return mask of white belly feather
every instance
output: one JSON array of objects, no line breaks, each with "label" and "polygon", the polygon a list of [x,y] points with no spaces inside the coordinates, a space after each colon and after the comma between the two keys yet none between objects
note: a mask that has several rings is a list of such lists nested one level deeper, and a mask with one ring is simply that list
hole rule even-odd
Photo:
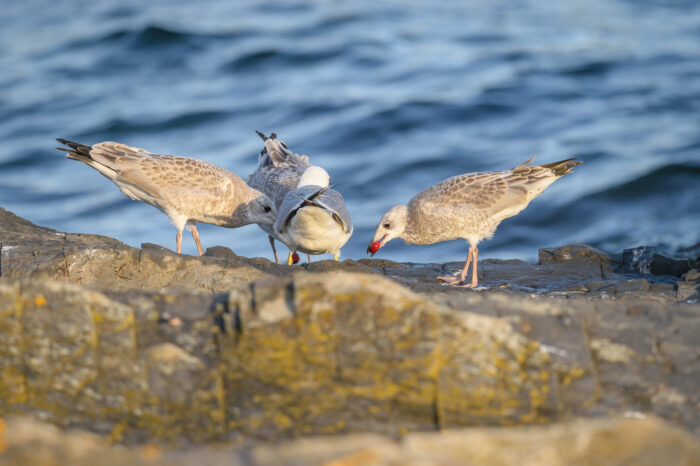
[{"label": "white belly feather", "polygon": [[281,238],[289,247],[309,254],[338,253],[340,249],[347,241],[350,235],[344,232],[327,211],[314,206],[308,206],[300,209],[293,218],[290,225]]}]

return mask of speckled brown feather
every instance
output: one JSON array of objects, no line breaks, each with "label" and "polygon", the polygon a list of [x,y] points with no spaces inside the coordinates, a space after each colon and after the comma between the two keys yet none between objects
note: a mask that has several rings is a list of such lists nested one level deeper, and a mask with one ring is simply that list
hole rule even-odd
[{"label": "speckled brown feather", "polygon": [[229,171],[204,161],[186,157],[158,154],[116,142],[104,142],[88,146],[65,140],[58,140],[72,149],[68,156],[83,162],[95,168],[118,185],[125,194],[133,199],[149,203],[166,213],[177,226],[188,220],[230,227],[242,226],[241,219],[236,217],[236,212],[241,206],[263,194],[249,187],[240,177]]},{"label": "speckled brown feather", "polygon": [[506,218],[516,215],[527,206],[530,201],[540,194],[554,181],[582,162],[570,159],[545,165],[528,165],[534,158],[519,165],[510,171],[464,174],[447,179],[417,194],[408,204],[408,216],[406,230],[403,237],[409,242],[416,244],[431,244],[436,242],[462,238],[468,239],[473,245],[493,235],[498,224]]}]

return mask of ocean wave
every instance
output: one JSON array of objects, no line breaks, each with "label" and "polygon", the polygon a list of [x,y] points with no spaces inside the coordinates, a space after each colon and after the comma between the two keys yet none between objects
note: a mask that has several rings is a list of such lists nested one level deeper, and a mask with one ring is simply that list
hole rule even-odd
[{"label": "ocean wave", "polygon": [[204,45],[201,43],[210,40],[234,40],[244,36],[249,36],[255,33],[251,30],[245,30],[225,32],[199,32],[183,30],[156,24],[147,24],[139,26],[117,28],[103,33],[98,31],[97,35],[80,38],[60,47],[70,50],[82,49],[86,47],[97,48],[116,45],[121,45],[132,51],[147,51],[152,48],[172,46],[187,46]]},{"label": "ocean wave", "polygon": [[108,135],[112,137],[116,135],[144,134],[156,133],[162,131],[196,127],[225,119],[229,116],[227,112],[210,110],[210,111],[189,112],[177,115],[167,118],[138,118],[128,119],[117,118],[108,120],[103,123],[95,125],[89,129],[82,132],[81,135],[91,135],[95,134]]},{"label": "ocean wave", "polygon": [[340,56],[343,52],[340,48],[324,49],[309,51],[295,51],[269,47],[270,48],[262,48],[242,53],[219,66],[219,70],[226,72],[237,72],[267,66],[302,67],[315,63],[322,62]]}]

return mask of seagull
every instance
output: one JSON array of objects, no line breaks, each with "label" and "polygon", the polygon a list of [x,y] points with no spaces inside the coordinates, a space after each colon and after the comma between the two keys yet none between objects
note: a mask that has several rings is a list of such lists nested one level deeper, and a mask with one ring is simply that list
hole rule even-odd
[{"label": "seagull", "polygon": [[200,255],[204,253],[196,227],[196,222],[208,223],[229,228],[235,228],[253,223],[272,226],[276,218],[277,211],[272,200],[262,193],[250,187],[236,174],[207,162],[187,157],[155,154],[143,149],[114,142],[103,142],[90,146],[59,138],[56,140],[70,149],[56,148],[68,153],[67,158],[82,162],[92,167],[116,184],[124,194],[132,199],[153,205],[168,216],[177,229],[176,241],[177,253],[181,253],[182,233],[186,227],[190,229]]},{"label": "seagull", "polygon": [[340,250],[346,243],[352,234],[353,228],[350,217],[341,194],[331,188],[329,184],[330,177],[322,167],[311,166],[304,171],[299,181],[297,188],[287,193],[284,198],[274,225],[274,234],[291,249],[287,264],[293,263],[292,250],[299,250],[308,254],[316,254],[331,253],[336,261],[339,261]]},{"label": "seagull", "polygon": [[[278,139],[276,133],[271,133],[269,137],[259,131],[255,131],[263,141],[265,146],[260,152],[257,169],[248,177],[248,183],[251,187],[264,193],[272,199],[278,211],[285,197],[288,192],[297,188],[300,179],[305,170],[310,166],[308,156],[293,153],[284,142]],[[259,225],[268,235],[276,262],[279,263],[275,245],[275,234],[272,225]]]},{"label": "seagull", "polygon": [[[505,219],[516,215],[558,178],[569,173],[582,162],[573,158],[542,165],[530,165],[534,157],[509,171],[464,174],[449,178],[421,192],[412,198],[407,205],[394,206],[384,214],[376,228],[374,237],[367,250],[372,257],[385,243],[395,238],[401,238],[407,243],[422,245],[464,238],[469,244],[469,250],[464,267],[459,278],[451,275],[435,277],[441,282],[474,288],[478,286],[477,269],[478,251],[477,246],[480,241],[492,238],[499,224]],[[471,283],[465,285],[469,264],[473,260]]]}]

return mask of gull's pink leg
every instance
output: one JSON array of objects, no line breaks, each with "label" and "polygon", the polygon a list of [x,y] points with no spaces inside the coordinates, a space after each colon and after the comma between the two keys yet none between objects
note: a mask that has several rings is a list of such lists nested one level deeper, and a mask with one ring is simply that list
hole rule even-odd
[{"label": "gull's pink leg", "polygon": [[280,264],[277,254],[274,242],[275,241],[273,236],[268,236],[270,244],[272,248],[276,264]]},{"label": "gull's pink leg", "polygon": [[193,224],[191,229],[192,235],[197,247],[200,256],[204,254],[204,252],[200,241],[198,232],[196,228],[196,224]]},{"label": "gull's pink leg", "polygon": [[[460,281],[463,282],[466,280],[466,275],[467,277],[469,265],[472,260],[474,257],[473,251],[476,249],[470,246],[467,260],[466,261],[463,269],[460,276]],[[473,260],[476,261],[476,259]]]},{"label": "gull's pink leg", "polygon": [[[460,285],[461,287],[476,288],[478,284],[478,274],[477,270],[478,258],[478,248],[474,246],[473,251],[472,277],[471,283],[462,285]],[[463,274],[463,282],[466,277],[466,265]]]},{"label": "gull's pink leg", "polygon": [[310,254],[307,254],[308,261],[309,265],[311,263],[311,259]]},{"label": "gull's pink leg", "polygon": [[182,229],[178,229],[178,231],[176,237],[176,249],[178,254],[181,254],[182,246]]},{"label": "gull's pink leg", "polygon": [[463,270],[461,274],[461,278],[459,279],[456,277],[451,275],[441,276],[436,277],[437,280],[440,281],[451,284],[459,283],[465,280],[470,261],[472,260],[472,249],[470,245],[468,255]]}]

